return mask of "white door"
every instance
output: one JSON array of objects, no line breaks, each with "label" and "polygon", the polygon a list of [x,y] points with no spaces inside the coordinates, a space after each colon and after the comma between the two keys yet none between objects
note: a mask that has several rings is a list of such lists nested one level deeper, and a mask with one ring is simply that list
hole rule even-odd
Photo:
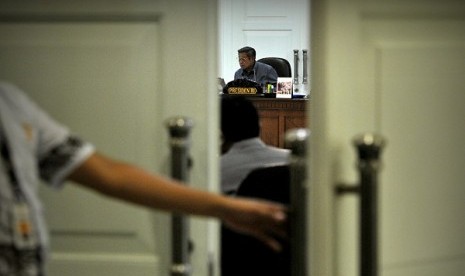
[{"label": "white door", "polygon": [[294,49],[299,50],[300,61],[298,65],[299,73],[299,84],[302,80],[302,63],[303,59],[302,54],[303,49],[309,50],[309,6],[306,0],[277,1],[263,0],[219,0],[219,23],[220,65],[220,77],[224,78],[226,82],[233,80],[235,71],[239,68],[237,57],[237,50],[245,46],[250,46],[256,49],[257,53],[257,59],[265,57],[282,57],[289,61],[294,73]]},{"label": "white door", "polygon": [[[169,159],[168,134],[163,120],[175,115],[190,116],[194,121],[191,152],[194,163],[190,180],[197,188],[211,189],[217,185],[217,122],[215,117],[217,98],[214,78],[208,78],[216,69],[214,62],[206,58],[216,51],[216,33],[211,30],[216,17],[216,1],[155,1],[134,1],[130,3],[99,1],[83,1],[72,4],[56,1],[20,3],[15,1],[3,1],[0,5],[1,14],[0,33],[0,78],[16,83],[56,118],[67,125],[75,132],[94,143],[102,152],[119,159],[135,163],[153,172],[169,173]],[[46,218],[50,226],[52,251],[49,271],[51,276],[98,275],[169,275],[170,257],[170,214],[156,212],[103,197],[71,185],[66,185],[63,191],[56,192],[44,187],[40,192],[46,209]],[[214,261],[217,242],[214,224],[204,219],[191,218],[191,235],[195,248],[191,259],[196,275],[207,275],[210,268],[207,263],[210,258]],[[178,23],[179,16],[185,19]]]},{"label": "white door", "polygon": [[465,175],[463,167],[465,163],[465,77],[465,5],[463,1],[358,1],[314,0],[312,4],[313,62],[313,86],[310,117],[312,122],[311,157],[311,209],[311,237],[309,245],[311,275],[330,275],[347,276],[358,275],[358,198],[354,196],[336,197],[334,187],[339,183],[355,184],[358,180],[355,152],[350,140],[357,134],[365,132],[377,132],[387,138],[387,144],[382,155],[383,166],[380,173],[379,206],[379,276],[437,275],[460,276],[465,272],[465,225],[463,221],[465,210]]},{"label": "white door", "polygon": [[[2,41],[1,62],[1,77],[18,85],[60,121],[70,126],[73,130],[93,142],[100,150],[117,158],[133,162],[153,171],[158,149],[154,140],[144,132],[162,131],[160,126],[148,124],[143,118],[147,116],[155,117],[157,101],[155,93],[157,81],[152,78],[157,72],[156,38],[158,34],[157,22],[140,24],[80,22],[76,23],[58,22],[35,22],[29,25],[10,23],[1,26],[2,36],[9,38]],[[41,189],[41,196],[44,202],[51,232],[52,254],[50,269],[51,275],[71,275],[74,271],[95,276],[98,271],[105,270],[98,275],[113,275],[120,272],[146,274],[160,269],[155,249],[158,244],[154,237],[158,234],[154,227],[155,215],[145,210],[103,198],[93,193],[68,185],[58,193],[45,188]],[[154,107],[143,104],[150,101]]]}]

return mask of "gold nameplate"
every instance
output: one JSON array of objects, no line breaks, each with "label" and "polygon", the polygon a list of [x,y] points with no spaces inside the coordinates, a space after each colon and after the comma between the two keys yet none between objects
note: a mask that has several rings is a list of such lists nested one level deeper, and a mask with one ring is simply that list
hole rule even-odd
[{"label": "gold nameplate", "polygon": [[227,90],[228,94],[257,94],[258,92],[257,88],[253,87],[229,87]]},{"label": "gold nameplate", "polygon": [[256,82],[246,79],[238,79],[230,82],[223,88],[223,93],[225,94],[246,95],[253,95],[262,94],[263,90],[260,84]]}]

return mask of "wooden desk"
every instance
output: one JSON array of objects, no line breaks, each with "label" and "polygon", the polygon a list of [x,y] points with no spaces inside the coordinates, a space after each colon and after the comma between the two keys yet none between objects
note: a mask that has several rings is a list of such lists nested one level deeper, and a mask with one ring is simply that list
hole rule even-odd
[{"label": "wooden desk", "polygon": [[279,147],[284,148],[285,138],[285,134],[287,130],[295,128],[309,128],[309,123],[306,119],[306,113],[309,108],[309,100],[305,99],[282,99],[255,97],[249,97],[256,107],[259,113],[261,125],[261,139],[267,144]]}]

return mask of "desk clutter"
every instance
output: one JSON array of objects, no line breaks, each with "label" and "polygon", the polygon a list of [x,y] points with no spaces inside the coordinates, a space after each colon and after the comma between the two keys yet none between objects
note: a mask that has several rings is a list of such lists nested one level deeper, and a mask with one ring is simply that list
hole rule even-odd
[{"label": "desk clutter", "polygon": [[310,89],[307,66],[308,60],[308,50],[305,49],[301,50],[303,60],[302,65],[303,75],[299,74],[300,61],[299,50],[295,49],[294,51],[294,72],[292,73],[292,69],[290,63],[286,59],[278,57],[266,57],[258,60],[258,62],[267,64],[274,68],[278,74],[278,77],[275,83],[261,83],[248,79],[238,79],[231,81],[226,84],[223,78],[218,78],[219,82],[218,82],[220,94],[232,94],[248,96],[272,98],[304,98],[306,99],[310,97]]},{"label": "desk clutter", "polygon": [[293,82],[292,78],[288,77],[278,77],[277,83],[266,83],[262,86],[260,83],[247,79],[239,79],[231,81],[224,85],[222,90],[222,94],[236,95],[249,96],[261,97],[274,98],[301,98],[306,95],[298,95],[293,93]]}]

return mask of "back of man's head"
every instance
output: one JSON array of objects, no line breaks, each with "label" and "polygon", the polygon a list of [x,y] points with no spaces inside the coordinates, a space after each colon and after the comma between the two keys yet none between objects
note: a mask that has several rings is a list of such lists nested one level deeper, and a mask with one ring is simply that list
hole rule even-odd
[{"label": "back of man's head", "polygon": [[243,96],[223,96],[221,102],[221,130],[225,141],[232,142],[236,142],[251,138],[258,137],[260,132],[259,119],[257,110],[251,101]]}]

